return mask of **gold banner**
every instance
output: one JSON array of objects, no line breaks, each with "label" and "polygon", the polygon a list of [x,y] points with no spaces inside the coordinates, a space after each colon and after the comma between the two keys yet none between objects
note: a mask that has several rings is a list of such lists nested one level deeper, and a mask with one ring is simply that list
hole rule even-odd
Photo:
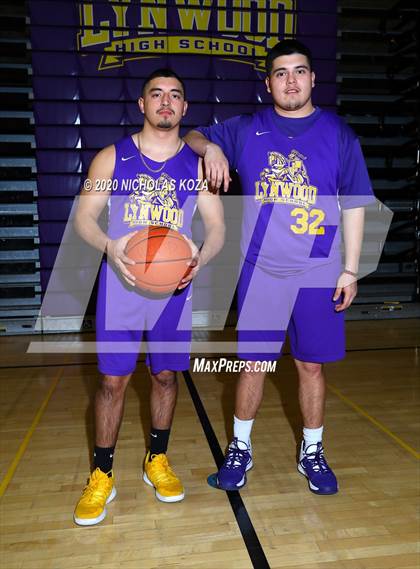
[{"label": "gold banner", "polygon": [[222,37],[184,36],[141,36],[133,38],[121,39],[114,41],[103,50],[114,53],[110,55],[104,54],[99,65],[99,70],[122,66],[126,60],[136,60],[156,56],[169,54],[202,55],[210,55],[235,59],[239,57],[262,60],[252,62],[257,69],[263,69],[263,60],[266,54],[266,48],[259,44]]}]

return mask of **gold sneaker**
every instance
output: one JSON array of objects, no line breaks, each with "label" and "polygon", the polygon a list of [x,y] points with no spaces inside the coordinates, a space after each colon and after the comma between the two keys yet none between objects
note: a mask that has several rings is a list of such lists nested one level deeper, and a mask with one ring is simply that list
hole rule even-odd
[{"label": "gold sneaker", "polygon": [[106,505],[114,499],[117,493],[114,484],[114,476],[109,477],[106,473],[102,472],[98,467],[92,473],[89,478],[88,484],[84,488],[83,493],[76,507],[74,514],[74,520],[76,524],[83,526],[95,525],[101,522],[107,515]]},{"label": "gold sneaker", "polygon": [[149,461],[150,452],[145,456],[143,479],[145,483],[155,488],[155,494],[157,499],[164,502],[175,502],[183,500],[184,496],[184,489],[182,484],[168,464],[168,460],[165,454],[152,455],[152,460]]}]

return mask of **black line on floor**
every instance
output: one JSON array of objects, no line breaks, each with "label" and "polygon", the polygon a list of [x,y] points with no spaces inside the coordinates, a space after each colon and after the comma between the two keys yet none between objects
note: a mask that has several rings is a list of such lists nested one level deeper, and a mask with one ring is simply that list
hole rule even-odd
[{"label": "black line on floor", "polygon": [[[18,365],[0,366],[0,370],[5,369],[21,369],[38,368],[61,367],[81,366],[88,365],[97,365],[97,360],[90,362],[84,362],[64,363],[50,364]],[[347,349],[345,353],[362,352],[389,351],[418,349],[420,346],[416,345],[411,346],[368,348]],[[214,354],[201,354],[197,353],[194,357],[205,357],[210,360],[213,360],[222,357],[235,358],[236,354],[226,354],[222,353]],[[281,357],[292,355],[289,352],[284,352]],[[137,363],[144,362],[145,358],[138,360]]]},{"label": "black line on floor", "polygon": [[[242,499],[238,491],[225,492],[228,498],[249,555],[254,569],[270,569],[267,559]],[[222,464],[224,459],[224,455],[197,390],[189,371],[184,371],[183,373],[186,383],[188,389],[201,424],[215,462],[218,469]],[[214,491],[221,491],[215,489]]]}]

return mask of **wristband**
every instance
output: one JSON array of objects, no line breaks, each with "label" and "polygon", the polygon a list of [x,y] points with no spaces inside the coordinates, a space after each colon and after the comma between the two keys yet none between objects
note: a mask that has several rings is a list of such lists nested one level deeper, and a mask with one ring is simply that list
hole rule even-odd
[{"label": "wristband", "polygon": [[358,273],[356,273],[347,269],[345,269],[344,268],[343,273],[348,274],[354,277],[357,277],[358,275]]}]

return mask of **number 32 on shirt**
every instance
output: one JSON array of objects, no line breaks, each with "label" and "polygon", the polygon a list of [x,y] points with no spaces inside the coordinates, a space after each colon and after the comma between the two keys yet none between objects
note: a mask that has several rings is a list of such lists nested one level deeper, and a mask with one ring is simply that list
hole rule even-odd
[{"label": "number 32 on shirt", "polygon": [[319,225],[325,220],[325,214],[323,210],[319,209],[312,209],[308,212],[306,209],[297,207],[292,210],[290,215],[295,218],[295,224],[290,225],[291,230],[296,234],[323,235],[325,234],[325,228]]}]

